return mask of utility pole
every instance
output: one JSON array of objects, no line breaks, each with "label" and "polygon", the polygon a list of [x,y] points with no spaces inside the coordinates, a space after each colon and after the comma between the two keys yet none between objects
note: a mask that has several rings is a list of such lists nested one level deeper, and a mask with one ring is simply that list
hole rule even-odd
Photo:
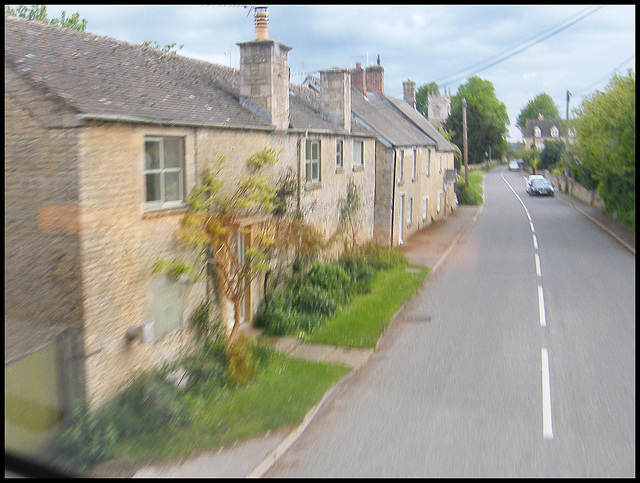
[{"label": "utility pole", "polygon": [[569,112],[569,103],[571,94],[570,91],[567,90],[566,97],[566,119],[568,122]]},{"label": "utility pole", "polygon": [[467,134],[467,107],[466,98],[462,98],[463,110],[463,148],[464,152],[463,154],[464,158],[465,176],[465,186],[468,187],[468,157]]}]

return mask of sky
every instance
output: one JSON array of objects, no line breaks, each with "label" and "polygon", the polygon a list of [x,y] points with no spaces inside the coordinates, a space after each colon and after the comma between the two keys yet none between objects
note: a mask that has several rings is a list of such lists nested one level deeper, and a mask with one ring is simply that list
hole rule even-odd
[{"label": "sky", "polygon": [[[566,115],[568,90],[570,94],[569,111],[598,90],[604,90],[615,72],[625,76],[629,68],[635,72],[635,5],[486,5],[269,5],[269,38],[290,47],[289,62],[292,83],[301,84],[308,74],[335,67],[349,68],[359,62],[364,66],[377,63],[378,55],[384,70],[386,95],[403,98],[402,81],[413,80],[417,87],[437,81],[441,92],[457,93],[458,87],[474,75],[492,83],[497,98],[506,105],[510,120],[508,141],[522,141],[522,135],[515,125],[517,117],[525,106],[539,94],[546,93],[552,97],[563,119]],[[239,68],[239,47],[235,44],[254,40],[253,10],[247,6],[195,5],[46,5],[49,18],[59,17],[63,9],[68,17],[77,11],[87,21],[87,32],[138,44],[146,40],[156,41],[163,45],[176,43],[180,55],[232,67]]]}]

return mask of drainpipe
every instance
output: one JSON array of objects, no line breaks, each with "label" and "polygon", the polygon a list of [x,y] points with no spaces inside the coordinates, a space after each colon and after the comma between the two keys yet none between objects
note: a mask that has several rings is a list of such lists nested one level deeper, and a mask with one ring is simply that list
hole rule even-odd
[{"label": "drainpipe", "polygon": [[397,153],[394,148],[393,168],[392,183],[392,189],[391,212],[391,231],[390,248],[393,248],[394,231],[395,223],[394,215],[395,213],[395,195],[396,187]]},{"label": "drainpipe", "polygon": [[306,141],[308,137],[308,130],[305,130],[305,137],[300,139],[298,153],[297,178],[297,191],[296,195],[297,199],[297,211],[296,216],[300,216],[301,210],[301,175],[302,155],[303,149],[306,149]]}]

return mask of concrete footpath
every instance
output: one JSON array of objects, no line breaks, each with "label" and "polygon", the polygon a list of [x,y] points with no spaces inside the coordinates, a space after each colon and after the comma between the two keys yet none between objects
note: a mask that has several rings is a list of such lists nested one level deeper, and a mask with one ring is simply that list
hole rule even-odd
[{"label": "concrete footpath", "polygon": [[[109,468],[109,463],[93,472],[91,476],[154,477],[261,477],[272,465],[295,441],[313,419],[317,413],[368,359],[374,350],[370,349],[364,350],[305,344],[295,337],[282,337],[276,343],[276,349],[292,357],[342,364],[352,368],[351,372],[336,385],[327,391],[321,401],[308,412],[303,422],[292,431],[274,432],[213,451],[200,453],[182,461],[174,461],[127,471],[122,468]],[[436,222],[407,239],[401,248],[411,264],[431,267],[430,273],[436,272],[453,247],[479,217],[483,208],[474,206],[461,206],[446,219]],[[635,233],[619,227],[609,216],[563,193],[557,193],[559,200],[572,206],[618,241],[635,255]]]}]

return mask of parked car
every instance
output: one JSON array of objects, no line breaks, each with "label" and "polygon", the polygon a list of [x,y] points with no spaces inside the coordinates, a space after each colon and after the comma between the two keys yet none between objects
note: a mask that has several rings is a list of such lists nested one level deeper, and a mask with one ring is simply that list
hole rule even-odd
[{"label": "parked car", "polygon": [[546,178],[542,176],[531,179],[530,175],[530,180],[527,185],[527,191],[530,196],[538,195],[547,196],[554,196],[554,188],[551,182]]},{"label": "parked car", "polygon": [[518,171],[519,169],[519,163],[515,160],[513,160],[509,162],[509,170],[512,171]]}]

